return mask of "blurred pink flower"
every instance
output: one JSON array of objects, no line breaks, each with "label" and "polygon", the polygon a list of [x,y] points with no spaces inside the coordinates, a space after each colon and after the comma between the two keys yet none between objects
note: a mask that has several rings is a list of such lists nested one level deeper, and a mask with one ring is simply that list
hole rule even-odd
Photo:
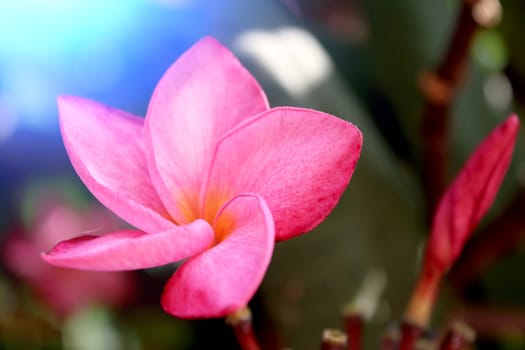
[{"label": "blurred pink flower", "polygon": [[171,66],[154,91],[145,120],[79,97],[62,96],[58,99],[63,139],[74,168],[86,185],[102,203],[140,230],[121,231],[98,237],[82,237],[61,243],[42,257],[50,263],[73,268],[103,270],[125,270],[152,267],[187,259],[176,271],[166,285],[162,300],[165,311],[175,316],[188,318],[224,316],[246,305],[260,284],[270,262],[275,240],[285,240],[311,230],[323,220],[333,208],[350,180],[361,150],[363,136],[354,125],[327,114],[307,109],[284,107],[270,109],[263,91],[254,79],[229,51],[212,38],[204,38],[191,48]]},{"label": "blurred pink flower", "polygon": [[8,237],[3,248],[3,259],[7,267],[12,273],[20,278],[59,316],[67,316],[85,307],[96,303],[111,306],[118,306],[128,302],[134,291],[135,283],[132,275],[128,273],[119,273],[80,271],[51,266],[43,261],[40,256],[41,252],[49,249],[57,243],[87,230],[108,229],[115,229],[123,224],[110,213],[98,206],[92,206],[84,210],[74,209],[61,200],[55,197],[46,196],[37,199],[37,213],[31,222],[35,223],[28,229],[15,229]]}]

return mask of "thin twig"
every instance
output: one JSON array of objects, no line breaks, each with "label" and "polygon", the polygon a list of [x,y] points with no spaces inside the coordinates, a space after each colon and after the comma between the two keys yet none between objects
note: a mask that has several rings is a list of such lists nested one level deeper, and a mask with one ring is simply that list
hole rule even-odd
[{"label": "thin twig", "polygon": [[423,329],[418,325],[407,321],[403,321],[401,328],[401,338],[399,344],[398,350],[413,350],[419,338],[423,332]]},{"label": "thin twig", "polygon": [[347,335],[339,330],[333,329],[325,329],[322,335],[321,350],[345,350],[347,345]]},{"label": "thin twig", "polygon": [[440,346],[439,350],[460,350],[464,349],[468,346],[473,343],[475,336],[473,329],[468,326],[464,323],[459,321],[454,321],[450,326]]},{"label": "thin twig", "polygon": [[385,331],[382,336],[380,349],[383,350],[393,350],[397,349],[400,337],[399,327],[397,325],[393,326],[389,326]]},{"label": "thin twig", "polygon": [[226,319],[226,323],[232,327],[235,336],[239,345],[242,350],[260,350],[260,347],[255,337],[253,332],[251,311],[246,307],[245,307],[229,315]]},{"label": "thin twig", "polygon": [[344,320],[345,328],[348,339],[348,343],[347,350],[362,350],[363,325],[363,317],[361,313],[355,312],[350,312],[343,315]]},{"label": "thin twig", "polygon": [[435,71],[426,73],[421,76],[420,84],[425,104],[423,115],[421,130],[423,145],[423,180],[428,203],[429,214],[433,212],[444,190],[446,183],[445,176],[448,157],[446,150],[447,144],[450,106],[455,92],[459,86],[465,73],[470,45],[474,34],[479,26],[472,16],[473,7],[481,0],[463,0],[457,24],[448,48],[442,62]]}]

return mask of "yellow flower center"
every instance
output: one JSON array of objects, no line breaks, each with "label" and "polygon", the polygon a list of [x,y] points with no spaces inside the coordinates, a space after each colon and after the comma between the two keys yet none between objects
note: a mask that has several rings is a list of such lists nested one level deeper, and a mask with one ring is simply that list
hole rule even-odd
[{"label": "yellow flower center", "polygon": [[227,237],[234,229],[235,225],[235,218],[231,211],[227,208],[221,212],[220,211],[232,196],[216,191],[208,191],[203,207],[200,210],[199,197],[197,194],[191,198],[187,198],[187,205],[181,205],[179,209],[180,209],[186,220],[186,222],[191,222],[199,219],[203,219],[209,223],[213,228],[215,232],[215,244],[217,244]]}]

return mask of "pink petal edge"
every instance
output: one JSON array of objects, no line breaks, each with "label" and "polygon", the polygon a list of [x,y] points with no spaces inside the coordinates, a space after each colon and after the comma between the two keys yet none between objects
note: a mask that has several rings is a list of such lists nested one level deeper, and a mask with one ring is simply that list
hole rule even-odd
[{"label": "pink petal edge", "polygon": [[426,258],[443,271],[447,271],[460,254],[466,241],[481,219],[491,206],[510,163],[519,127],[519,118],[515,115],[511,115],[488,135],[476,149],[468,160],[443,196],[435,213],[429,242],[427,245]]},{"label": "pink petal edge", "polygon": [[65,146],[72,164],[81,179],[99,201],[129,223],[147,232],[156,232],[165,230],[173,226],[155,190],[150,182],[141,142],[143,125],[143,119],[83,98],[71,96],[58,96],[61,132]]},{"label": "pink petal edge", "polygon": [[309,231],[319,224],[334,208],[350,180],[360,155],[362,144],[362,134],[353,124],[325,113],[301,108],[279,107],[262,113],[237,127],[223,137],[217,146],[206,180],[207,185],[201,191],[200,208],[214,208],[206,204],[208,193],[228,198],[237,193],[256,193],[265,199],[272,213],[275,223],[277,240],[284,240]]},{"label": "pink petal edge", "polygon": [[251,194],[244,194],[236,197],[226,204],[217,216],[218,221],[231,216],[236,220],[235,228],[232,233],[213,248],[184,262],[166,284],[161,302],[165,311],[173,316],[185,318],[199,318],[222,317],[246,305],[253,296],[260,284],[271,260],[275,239],[275,232],[271,213],[265,202],[261,197]]},{"label": "pink petal edge", "polygon": [[47,253],[42,253],[42,258],[47,262],[53,265],[71,268],[102,271],[115,271],[141,269],[169,264],[203,252],[213,244],[215,237],[212,227],[205,220],[198,220],[186,226],[176,226],[169,230],[164,232],[152,234],[132,230],[115,232],[101,236],[83,236],[59,243]]},{"label": "pink petal edge", "polygon": [[257,82],[231,52],[211,37],[205,37],[184,53],[167,71],[159,82],[151,99],[146,118],[146,150],[149,170],[154,184],[163,202],[177,223],[185,223],[198,217],[198,195],[202,185],[201,181],[211,159],[216,143],[222,135],[245,119],[262,111],[268,109],[268,103],[263,91]]}]

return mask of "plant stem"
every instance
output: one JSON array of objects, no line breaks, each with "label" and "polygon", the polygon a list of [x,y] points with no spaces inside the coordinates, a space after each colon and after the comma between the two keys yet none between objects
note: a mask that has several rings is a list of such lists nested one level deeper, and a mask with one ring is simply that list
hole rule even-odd
[{"label": "plant stem", "polygon": [[344,320],[345,328],[348,339],[347,350],[362,350],[363,322],[363,318],[362,313],[354,312],[344,314]]},{"label": "plant stem", "polygon": [[423,329],[418,325],[414,323],[407,321],[403,321],[401,328],[401,338],[399,343],[398,350],[413,350],[419,338],[423,331]]},{"label": "plant stem", "polygon": [[417,325],[421,328],[424,328],[428,324],[438,291],[442,275],[441,271],[428,264],[430,263],[425,263],[421,272],[405,313],[405,320],[409,323]]},{"label": "plant stem", "polygon": [[251,311],[248,307],[244,307],[229,315],[226,319],[226,323],[232,327],[235,336],[239,345],[242,350],[259,350],[261,349],[255,337],[253,332]]},{"label": "plant stem", "polygon": [[398,350],[413,350],[421,334],[429,321],[441,278],[442,272],[425,262],[417,283],[410,300],[405,314],[405,318],[401,328],[401,338],[399,344]]},{"label": "plant stem", "polygon": [[461,350],[471,344],[474,340],[475,335],[473,330],[468,326],[462,322],[457,321],[452,323],[441,344],[439,350]]},{"label": "plant stem", "polygon": [[347,345],[347,337],[344,333],[339,330],[333,329],[325,329],[322,335],[321,350],[344,350]]},{"label": "plant stem", "polygon": [[383,336],[381,340],[381,345],[380,349],[383,350],[393,350],[397,349],[398,342],[400,337],[399,329],[396,325],[395,327],[388,327]]},{"label": "plant stem", "polygon": [[471,41],[475,32],[479,26],[472,16],[473,8],[479,0],[463,0],[457,23],[447,51],[441,63],[434,72],[426,73],[421,77],[420,84],[425,104],[421,128],[423,147],[423,179],[428,205],[429,213],[433,213],[436,206],[445,188],[445,176],[448,157],[446,150],[449,120],[449,112],[454,93],[460,84],[464,75]]}]

